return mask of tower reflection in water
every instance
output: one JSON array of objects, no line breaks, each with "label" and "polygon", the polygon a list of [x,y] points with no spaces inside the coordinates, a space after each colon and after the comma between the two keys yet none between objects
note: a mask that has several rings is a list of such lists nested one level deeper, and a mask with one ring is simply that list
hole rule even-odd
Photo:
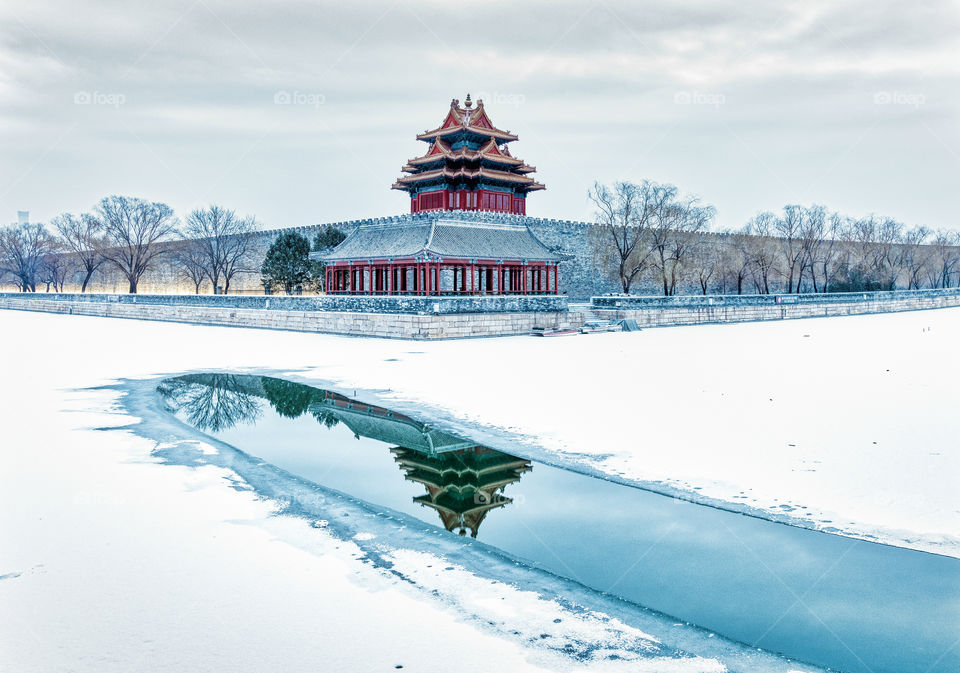
[{"label": "tower reflection in water", "polygon": [[201,431],[217,433],[239,425],[252,425],[262,418],[264,401],[281,417],[294,419],[308,414],[325,427],[332,428],[342,423],[358,438],[365,437],[387,444],[405,479],[422,485],[427,492],[412,499],[418,504],[435,510],[448,531],[476,537],[481,524],[489,512],[514,502],[503,491],[533,468],[528,460],[497,451],[431,427],[405,415],[380,407],[359,402],[330,391],[271,377],[214,373],[188,375],[164,380],[157,389],[169,410]]}]

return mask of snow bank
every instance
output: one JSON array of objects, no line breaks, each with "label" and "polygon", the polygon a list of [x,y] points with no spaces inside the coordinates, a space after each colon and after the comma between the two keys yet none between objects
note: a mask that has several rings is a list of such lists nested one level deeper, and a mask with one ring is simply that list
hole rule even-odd
[{"label": "snow bank", "polygon": [[[638,662],[604,658],[581,662],[459,617],[457,603],[432,601],[362,560],[358,548],[377,539],[343,540],[300,519],[272,516],[275,507],[244,488],[224,468],[159,466],[151,455],[154,444],[127,431],[101,432],[91,428],[131,424],[138,419],[109,412],[117,393],[89,389],[121,379],[214,369],[290,371],[295,377],[434,418],[454,429],[477,423],[492,440],[521,442],[528,454],[734,507],[751,508],[856,535],[960,557],[960,519],[952,493],[960,475],[956,386],[960,309],[777,323],[663,329],[547,340],[523,338],[419,343],[1,311],[4,434],[0,478],[0,663],[11,670],[385,670],[400,665],[413,670],[475,662],[506,670],[640,670]],[[443,588],[414,552],[395,552],[392,560],[438,592]],[[719,661],[693,657],[665,660],[658,656],[650,665],[657,670],[720,670]],[[509,595],[501,620],[530,602],[517,588],[501,587]],[[463,595],[472,613],[495,616],[499,608]],[[630,633],[631,642],[654,641],[663,634]],[[574,626],[587,634],[596,626],[585,617]]]}]

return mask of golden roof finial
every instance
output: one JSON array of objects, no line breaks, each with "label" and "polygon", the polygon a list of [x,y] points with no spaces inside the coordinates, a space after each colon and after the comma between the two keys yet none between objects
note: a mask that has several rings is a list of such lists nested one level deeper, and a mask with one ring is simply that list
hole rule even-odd
[{"label": "golden roof finial", "polygon": [[468,92],[464,105],[467,109],[468,108],[472,107],[472,103],[471,96]]}]

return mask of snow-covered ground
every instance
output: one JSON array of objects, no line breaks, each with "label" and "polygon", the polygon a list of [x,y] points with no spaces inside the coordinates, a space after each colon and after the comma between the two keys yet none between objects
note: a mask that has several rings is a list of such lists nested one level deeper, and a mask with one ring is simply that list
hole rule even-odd
[{"label": "snow-covered ground", "polygon": [[[160,465],[152,441],[136,431],[98,431],[138,420],[117,409],[118,391],[90,389],[122,380],[204,370],[272,370],[428,418],[501,446],[521,442],[529,455],[700,499],[925,550],[960,556],[960,506],[954,494],[960,479],[958,396],[960,308],[934,311],[773,323],[676,328],[553,339],[512,338],[422,343],[0,311],[3,437],[0,460],[0,671],[259,670],[419,670],[442,667],[518,670],[746,670],[740,659],[687,637],[679,659],[657,644],[675,638],[656,619],[642,630],[601,614],[578,612],[548,596],[473,575],[468,567],[444,565],[430,550],[390,549],[391,571],[362,560],[375,528],[351,541],[303,518],[273,516],[276,506],[237,484],[229,468]],[[566,642],[596,642],[590,655],[567,656],[562,648],[532,644],[542,632]],[[756,668],[784,668],[764,658]]]}]

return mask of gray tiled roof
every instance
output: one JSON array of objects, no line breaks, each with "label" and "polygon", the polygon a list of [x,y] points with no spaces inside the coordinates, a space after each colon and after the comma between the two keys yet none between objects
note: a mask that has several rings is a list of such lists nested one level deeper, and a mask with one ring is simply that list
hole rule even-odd
[{"label": "gray tiled roof", "polygon": [[354,259],[374,259],[412,257],[427,252],[444,257],[495,259],[516,259],[546,261],[558,261],[559,257],[542,244],[529,230],[525,224],[507,221],[503,222],[479,221],[473,218],[463,218],[454,213],[438,214],[429,217],[411,216],[361,225],[330,253],[312,255],[316,258],[331,261]]},{"label": "gray tiled roof", "polygon": [[429,454],[463,449],[476,446],[474,442],[432,428],[408,418],[386,417],[376,414],[367,413],[362,410],[326,404],[315,404],[310,407],[315,407],[335,417],[346,425],[356,435],[375,439],[391,445],[404,447]]}]

